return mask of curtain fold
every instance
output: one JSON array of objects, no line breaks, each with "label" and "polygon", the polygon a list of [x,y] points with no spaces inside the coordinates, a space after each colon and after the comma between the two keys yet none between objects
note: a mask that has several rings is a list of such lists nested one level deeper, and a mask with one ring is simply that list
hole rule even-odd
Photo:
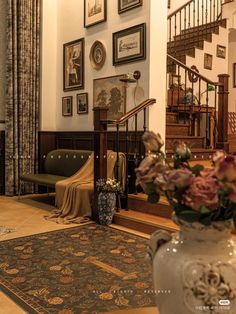
[{"label": "curtain fold", "polygon": [[[40,60],[40,16],[41,0],[26,0],[22,1],[14,0],[7,0],[8,7],[7,10],[7,39],[6,92],[5,121],[6,138],[5,141],[6,145],[5,154],[5,185],[6,195],[13,195],[17,194],[19,186],[19,176],[23,173],[37,172],[38,156],[38,138],[39,116]],[[33,187],[28,184],[24,186],[24,192],[33,192]]]}]

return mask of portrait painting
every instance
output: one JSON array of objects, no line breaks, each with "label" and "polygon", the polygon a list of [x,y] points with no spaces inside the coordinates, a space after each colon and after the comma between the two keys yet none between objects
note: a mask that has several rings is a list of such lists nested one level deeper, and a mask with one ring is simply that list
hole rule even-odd
[{"label": "portrait painting", "polygon": [[83,38],[67,43],[63,45],[63,79],[64,91],[67,91],[79,89],[83,89],[84,85],[84,38]]},{"label": "portrait painting", "polygon": [[126,112],[126,88],[124,82],[121,82],[120,79],[124,78],[124,75],[117,75],[119,76],[114,76],[96,79],[94,81],[94,107],[109,107],[108,114],[108,120],[116,120],[122,117]]}]

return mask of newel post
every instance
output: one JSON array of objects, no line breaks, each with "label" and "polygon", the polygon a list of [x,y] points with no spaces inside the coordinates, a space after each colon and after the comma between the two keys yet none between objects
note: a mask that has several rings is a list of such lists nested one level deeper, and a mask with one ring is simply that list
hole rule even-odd
[{"label": "newel post", "polygon": [[216,146],[217,149],[221,149],[227,152],[229,152],[228,131],[228,98],[229,90],[228,92],[229,82],[229,75],[227,74],[221,74],[219,75],[218,76],[219,80],[218,103],[218,136]]},{"label": "newel post", "polygon": [[94,199],[92,211],[92,219],[97,222],[98,218],[98,213],[97,204],[98,194],[96,190],[96,181],[101,178],[102,179],[106,179],[107,177],[107,122],[106,124],[107,117],[108,107],[96,107],[92,110],[94,110]]}]

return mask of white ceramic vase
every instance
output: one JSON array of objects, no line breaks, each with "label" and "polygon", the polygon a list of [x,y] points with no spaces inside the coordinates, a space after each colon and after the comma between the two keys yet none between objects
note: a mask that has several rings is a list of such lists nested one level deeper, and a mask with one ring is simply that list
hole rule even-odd
[{"label": "white ceramic vase", "polygon": [[153,234],[150,241],[149,253],[153,263],[153,274],[157,305],[159,310],[160,314],[236,314],[236,246],[231,233],[233,226],[233,221],[214,222],[209,226],[205,226],[199,223],[188,223],[174,217],[174,221],[180,226],[180,232],[172,235],[165,231],[158,231]]}]

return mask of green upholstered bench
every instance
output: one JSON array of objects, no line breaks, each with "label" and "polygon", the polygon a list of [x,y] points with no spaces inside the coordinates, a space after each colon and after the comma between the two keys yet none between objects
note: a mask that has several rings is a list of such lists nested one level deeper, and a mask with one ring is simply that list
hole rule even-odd
[{"label": "green upholstered bench", "polygon": [[[71,176],[77,172],[85,163],[88,159],[92,152],[93,151],[83,150],[56,149],[50,152],[47,155],[44,162],[44,173],[32,174],[33,173],[21,175],[19,180],[27,182],[32,183],[50,188],[54,188],[57,182]],[[19,190],[19,196],[20,194],[20,188]]]}]

